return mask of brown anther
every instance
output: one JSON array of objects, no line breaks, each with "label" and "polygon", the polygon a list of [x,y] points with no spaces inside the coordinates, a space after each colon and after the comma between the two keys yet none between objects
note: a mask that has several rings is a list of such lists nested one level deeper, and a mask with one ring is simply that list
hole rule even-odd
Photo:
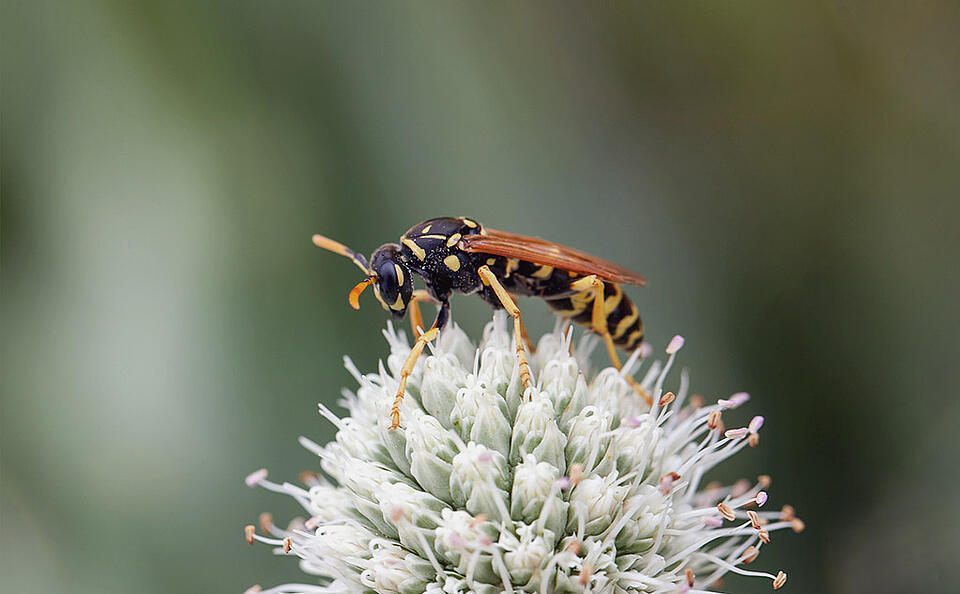
[{"label": "brown anther", "polygon": [[725,427],[725,423],[720,419],[717,424],[717,428],[716,429],[719,434],[723,435],[726,431]]},{"label": "brown anther", "polygon": [[722,488],[722,484],[718,481],[711,481],[705,486],[705,490],[709,492],[710,491],[714,491],[718,490]]},{"label": "brown anther", "polygon": [[582,548],[582,542],[578,540],[573,540],[566,545],[566,550],[578,556]]},{"label": "brown anther", "polygon": [[789,521],[795,518],[795,510],[793,506],[789,505],[784,505],[781,510],[780,519],[785,521]]},{"label": "brown anther", "polygon": [[773,581],[773,589],[778,589],[786,583],[787,579],[787,575],[783,571],[779,571],[776,577]]},{"label": "brown anther", "polygon": [[721,423],[721,414],[720,410],[712,410],[708,415],[707,425],[709,429],[713,430],[718,428]]},{"label": "brown anther", "polygon": [[300,483],[305,485],[312,486],[319,483],[319,476],[316,472],[310,471],[303,471],[298,474],[298,479]]},{"label": "brown anther", "polygon": [[390,516],[391,520],[395,523],[399,522],[404,516],[403,510],[401,506],[394,506],[391,510]]},{"label": "brown anther", "polygon": [[759,444],[759,433],[750,433],[748,436],[748,443],[750,447],[757,447]]},{"label": "brown anther", "polygon": [[765,544],[769,544],[771,541],[769,533],[766,529],[760,529],[758,532],[758,538]]},{"label": "brown anther", "polygon": [[584,468],[583,464],[579,463],[575,463],[570,465],[568,476],[572,485],[577,485],[583,477],[583,472]]},{"label": "brown anther", "polygon": [[757,513],[751,510],[752,511],[747,511],[747,515],[750,520],[752,528],[759,530],[761,528],[760,519]]},{"label": "brown anther", "polygon": [[292,549],[292,538],[290,537],[285,537],[282,542],[283,542],[283,547],[284,553],[289,553]]},{"label": "brown anther", "polygon": [[758,557],[759,553],[759,549],[751,545],[744,552],[740,560],[741,563],[747,564],[751,563]]},{"label": "brown anther", "polygon": [[486,514],[481,513],[473,517],[470,524],[472,528],[475,528],[486,522],[488,517]]},{"label": "brown anther", "polygon": [[791,529],[796,533],[802,532],[805,528],[805,523],[801,519],[797,518],[793,518],[791,521]]},{"label": "brown anther", "polygon": [[729,521],[733,521],[737,518],[734,512],[729,506],[722,502],[717,505],[717,508],[721,515]]},{"label": "brown anther", "polygon": [[268,512],[264,512],[259,515],[258,521],[261,532],[270,533],[273,526],[273,519],[272,515]]},{"label": "brown anther", "polygon": [[681,478],[681,475],[675,472],[670,472],[660,478],[659,481],[662,489],[666,485],[671,484]]},{"label": "brown anther", "polygon": [[689,568],[685,568],[685,577],[688,585],[691,589],[694,585],[695,581],[695,577],[694,572]]},{"label": "brown anther", "polygon": [[733,497],[739,497],[748,492],[751,486],[748,480],[744,479],[739,479],[733,484],[731,489],[731,493]]},{"label": "brown anther", "polygon": [[584,563],[581,572],[578,577],[578,581],[580,585],[585,587],[589,582],[593,574],[592,564],[588,563]]},{"label": "brown anther", "polygon": [[690,397],[689,402],[690,406],[695,409],[698,409],[704,406],[705,402],[704,397],[698,394],[695,394]]},{"label": "brown anther", "polygon": [[768,475],[759,475],[757,478],[758,483],[761,488],[765,489],[769,487],[772,481],[771,477]]},{"label": "brown anther", "polygon": [[246,525],[244,528],[245,539],[248,544],[252,545],[254,541],[255,529],[255,525]]},{"label": "brown anther", "polygon": [[674,401],[676,397],[673,392],[668,392],[663,395],[659,401],[659,406],[662,407]]},{"label": "brown anther", "polygon": [[715,589],[719,589],[723,587],[724,581],[724,577],[719,577],[721,578],[718,578],[712,582],[711,587]]}]

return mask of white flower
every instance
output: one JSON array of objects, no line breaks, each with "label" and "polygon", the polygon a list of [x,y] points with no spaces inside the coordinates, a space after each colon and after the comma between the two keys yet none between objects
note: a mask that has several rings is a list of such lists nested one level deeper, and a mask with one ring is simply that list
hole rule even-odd
[{"label": "white flower", "polygon": [[683,340],[676,336],[667,349],[667,361],[650,363],[641,384],[655,399],[648,407],[616,370],[608,367],[587,381],[589,347],[571,353],[571,333],[558,329],[542,338],[531,362],[537,386],[523,393],[505,316],[498,314],[485,330],[478,349],[455,324],[444,332],[431,355],[424,354],[410,378],[401,411],[402,429],[390,430],[388,412],[409,343],[389,325],[385,333],[392,351],[378,373],[361,375],[348,359],[347,366],[360,385],[356,393],[345,392],[341,404],[349,413],[341,419],[321,404],[320,412],[338,428],[336,440],[322,447],[302,437],[300,442],[318,457],[323,474],[304,473],[304,486],[272,483],[263,469],[247,476],[247,483],[291,495],[310,515],[282,530],[264,513],[260,529],[246,527],[247,538],[275,545],[278,553],[299,556],[303,571],[320,577],[316,584],[289,584],[270,588],[268,593],[429,592],[433,594],[512,592],[714,592],[720,577],[729,572],[772,579],[775,590],[784,584],[787,575],[746,570],[777,529],[804,527],[788,505],[779,511],[763,511],[770,480],[701,485],[704,473],[745,447],[757,445],[763,417],[755,417],[743,428],[726,429],[722,415],[746,403],[748,396],[740,392],[707,406],[699,396],[688,396],[688,378],[682,373],[675,393],[663,389]]}]

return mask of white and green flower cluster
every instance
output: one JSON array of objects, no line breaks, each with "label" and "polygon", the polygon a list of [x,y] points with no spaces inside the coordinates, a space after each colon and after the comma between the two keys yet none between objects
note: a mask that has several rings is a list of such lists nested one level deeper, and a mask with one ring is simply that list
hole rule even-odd
[{"label": "white and green flower cluster", "polygon": [[671,341],[666,361],[650,363],[641,384],[654,398],[649,407],[614,368],[604,369],[590,379],[586,371],[591,337],[572,350],[571,333],[558,329],[542,338],[531,360],[537,385],[522,394],[513,342],[502,314],[487,326],[477,348],[456,325],[443,332],[432,356],[422,357],[409,381],[401,412],[402,429],[389,430],[389,414],[399,370],[410,348],[405,338],[390,327],[385,331],[392,353],[376,374],[361,374],[348,359],[347,367],[360,383],[356,394],[345,390],[341,404],[348,412],[342,419],[321,404],[319,411],[337,427],[336,440],[322,447],[302,437],[301,443],[320,458],[321,473],[305,473],[298,484],[268,482],[265,470],[251,474],[246,482],[290,495],[310,514],[282,530],[264,513],[260,530],[248,525],[246,538],[276,545],[278,553],[299,556],[303,571],[320,577],[316,584],[287,584],[266,590],[270,593],[316,592],[321,593],[386,592],[435,594],[513,592],[711,592],[726,572],[769,578],[778,589],[787,576],[745,570],[776,529],[803,527],[787,505],[782,511],[762,511],[769,479],[761,475],[756,484],[700,485],[705,472],[757,440],[763,417],[755,417],[746,428],[724,430],[721,414],[747,401],[742,393],[706,406],[701,397],[687,397],[688,379],[681,373],[675,393],[663,389],[682,339]]}]

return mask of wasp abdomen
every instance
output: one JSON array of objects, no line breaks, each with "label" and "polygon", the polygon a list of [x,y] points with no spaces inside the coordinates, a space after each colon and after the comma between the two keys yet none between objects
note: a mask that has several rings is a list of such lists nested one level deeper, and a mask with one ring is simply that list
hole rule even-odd
[{"label": "wasp abdomen", "polygon": [[[615,344],[626,351],[631,352],[640,346],[644,336],[643,325],[635,305],[616,283],[604,283],[604,309],[608,331]],[[545,297],[548,305],[560,316],[595,330],[593,323],[594,292],[588,289],[569,295],[555,298]]]}]

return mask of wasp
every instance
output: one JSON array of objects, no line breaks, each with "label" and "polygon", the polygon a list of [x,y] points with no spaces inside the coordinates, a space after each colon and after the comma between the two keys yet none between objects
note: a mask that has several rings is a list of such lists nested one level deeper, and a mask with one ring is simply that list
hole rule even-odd
[{"label": "wasp", "polygon": [[[409,310],[416,341],[401,369],[398,389],[390,412],[392,430],[400,426],[399,406],[404,396],[407,380],[425,346],[439,335],[450,318],[450,298],[454,293],[476,294],[496,310],[504,308],[513,319],[520,376],[524,390],[533,384],[526,354],[529,343],[515,296],[541,297],[560,317],[590,328],[603,339],[612,365],[621,370],[617,346],[630,354],[639,348],[644,336],[643,326],[635,304],[624,294],[621,285],[645,285],[645,278],[617,265],[572,248],[537,238],[491,229],[468,217],[444,217],[429,220],[414,226],[401,236],[399,244],[384,244],[374,251],[369,261],[361,254],[325,236],[315,234],[312,239],[315,245],[351,259],[367,276],[349,292],[348,300],[353,309],[359,309],[359,297],[368,286],[372,286],[376,298],[395,318],[402,319]],[[431,301],[439,306],[433,326],[422,332],[423,321],[418,302]],[[649,404],[650,397],[631,376],[624,377]],[[420,276],[426,290],[414,290],[414,275]]]}]

